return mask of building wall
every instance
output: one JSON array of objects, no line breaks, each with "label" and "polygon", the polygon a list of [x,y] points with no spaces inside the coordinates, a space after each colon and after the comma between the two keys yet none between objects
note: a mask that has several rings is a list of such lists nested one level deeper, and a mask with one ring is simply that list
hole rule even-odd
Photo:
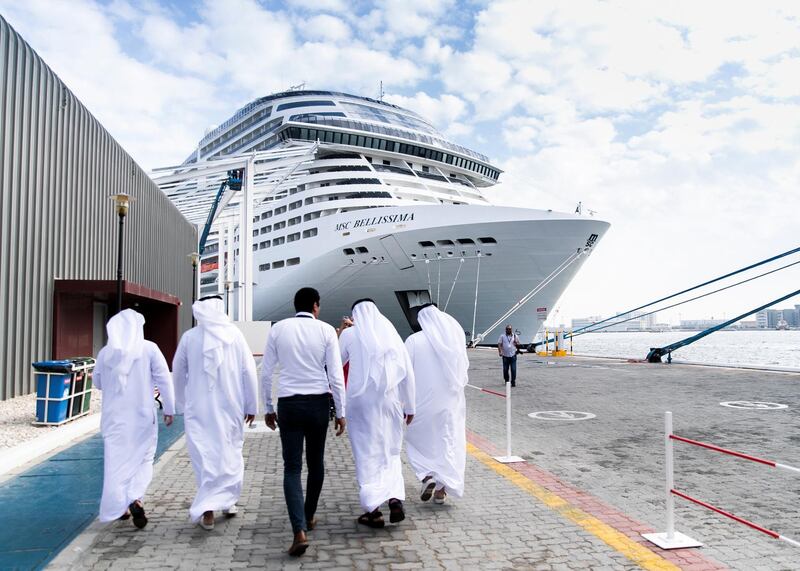
[{"label": "building wall", "polygon": [[179,320],[181,331],[191,326],[192,271],[187,255],[196,249],[196,232],[144,172],[97,121],[22,38],[0,17],[0,218],[0,370],[4,375],[0,383],[0,401],[33,391],[30,362],[51,357],[54,279],[114,279],[116,272],[117,219],[109,195],[125,192],[136,198],[125,223],[124,278],[182,299]]}]

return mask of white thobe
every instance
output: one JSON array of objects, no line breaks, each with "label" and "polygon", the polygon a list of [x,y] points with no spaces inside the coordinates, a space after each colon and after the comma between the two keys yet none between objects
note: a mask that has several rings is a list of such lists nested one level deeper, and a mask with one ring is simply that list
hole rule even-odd
[{"label": "white thobe", "polygon": [[414,369],[416,401],[416,415],[406,431],[406,442],[408,458],[417,476],[421,480],[430,475],[436,483],[436,489],[442,489],[456,497],[463,496],[466,455],[466,410],[464,390],[447,381],[442,366],[442,355],[437,354],[423,333],[412,334],[405,342]]},{"label": "white thobe", "polygon": [[187,444],[195,475],[198,491],[189,512],[191,520],[197,522],[204,512],[228,509],[239,500],[244,476],[243,445],[244,415],[257,413],[257,380],[255,363],[246,341],[238,331],[234,341],[223,347],[223,357],[216,380],[211,382],[204,368],[203,341],[203,327],[195,327],[184,334],[177,349],[173,363],[173,373],[178,413],[183,412]]},{"label": "white thobe", "polygon": [[356,328],[348,328],[342,332],[339,340],[343,363],[349,362],[347,397],[347,427],[355,462],[357,480],[360,486],[359,495],[361,505],[365,511],[372,512],[389,499],[405,500],[405,487],[402,472],[401,454],[403,438],[404,414],[414,414],[414,379],[411,364],[405,352],[407,374],[398,385],[386,392],[369,383],[366,387],[359,386],[367,377],[365,360],[362,355],[362,348],[357,338]]},{"label": "white thobe", "polygon": [[104,476],[99,518],[103,522],[116,520],[124,514],[132,502],[142,499],[151,481],[158,434],[158,424],[154,398],[154,389],[159,388],[165,415],[175,415],[175,409],[172,379],[166,361],[158,347],[152,342],[144,341],[142,355],[133,363],[126,382],[123,388],[107,362],[109,351],[105,346],[98,355],[93,376],[94,386],[103,391],[101,415],[101,431],[104,443]]}]

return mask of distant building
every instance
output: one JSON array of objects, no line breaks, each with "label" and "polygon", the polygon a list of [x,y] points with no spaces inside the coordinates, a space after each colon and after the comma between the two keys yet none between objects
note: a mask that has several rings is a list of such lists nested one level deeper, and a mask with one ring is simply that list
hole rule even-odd
[{"label": "distant building", "polygon": [[585,328],[590,326],[597,322],[603,319],[599,316],[589,316],[591,317],[578,318],[574,318],[571,322],[571,326],[573,331],[579,329]]},{"label": "distant building", "polygon": [[757,320],[743,321],[745,320],[738,322],[738,327],[743,330],[753,330],[761,328]]},{"label": "distant building", "polygon": [[697,319],[693,320],[680,320],[680,328],[687,330],[702,330],[717,326],[725,322],[723,319]]},{"label": "distant building", "polygon": [[[634,312],[636,313],[620,314],[605,322],[600,326],[603,331],[618,332],[656,330],[656,314],[644,315],[640,312]],[[590,326],[604,319],[600,316],[590,316],[592,317],[576,318],[572,320],[572,326],[573,330]]]},{"label": "distant building", "polygon": [[766,311],[761,311],[756,314],[756,318],[757,328],[762,329],[766,329],[768,326],[768,319]]}]

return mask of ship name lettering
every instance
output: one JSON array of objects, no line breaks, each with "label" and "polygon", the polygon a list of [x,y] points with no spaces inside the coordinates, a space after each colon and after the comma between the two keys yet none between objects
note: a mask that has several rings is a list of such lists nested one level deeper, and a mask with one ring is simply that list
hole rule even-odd
[{"label": "ship name lettering", "polygon": [[414,213],[406,213],[404,214],[394,214],[360,219],[353,222],[351,227],[350,222],[340,223],[336,226],[337,231],[340,230],[345,230],[377,225],[404,222],[414,221]]}]

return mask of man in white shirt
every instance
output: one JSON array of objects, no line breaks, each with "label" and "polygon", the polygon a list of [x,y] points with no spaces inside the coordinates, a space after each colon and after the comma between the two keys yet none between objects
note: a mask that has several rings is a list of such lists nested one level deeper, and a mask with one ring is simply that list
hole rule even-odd
[{"label": "man in white shirt", "polygon": [[503,362],[503,375],[505,383],[509,383],[509,368],[510,370],[510,380],[512,388],[516,386],[517,364],[517,353],[520,343],[519,337],[513,332],[512,325],[508,324],[505,329],[505,333],[500,336],[498,343],[498,350]]},{"label": "man in white shirt", "polygon": [[347,393],[349,413],[349,434],[355,462],[356,475],[360,488],[360,502],[365,512],[356,520],[361,524],[376,528],[384,527],[385,522],[378,508],[388,500],[391,523],[397,523],[406,518],[402,502],[405,498],[405,487],[402,473],[401,454],[404,424],[412,422],[415,411],[414,376],[413,367],[404,344],[391,322],[381,314],[372,300],[364,299],[353,304],[353,326],[342,330],[340,337],[342,361],[349,362]]},{"label": "man in white shirt", "polygon": [[[316,289],[306,287],[297,291],[294,300],[296,316],[280,321],[272,327],[265,346],[261,374],[262,394],[264,399],[267,425],[273,430],[279,425],[284,465],[284,493],[294,536],[289,555],[301,556],[309,547],[306,531],[313,530],[317,523],[315,515],[324,479],[324,451],[330,412],[330,394],[332,393],[336,411],[336,436],[342,435],[345,428],[345,398],[343,373],[339,345],[335,328],[317,319],[320,311],[320,296]],[[272,374],[278,364],[280,368],[278,380],[278,409],[276,415],[272,399]],[[303,446],[305,440],[308,473],[305,502],[301,480]]]}]

